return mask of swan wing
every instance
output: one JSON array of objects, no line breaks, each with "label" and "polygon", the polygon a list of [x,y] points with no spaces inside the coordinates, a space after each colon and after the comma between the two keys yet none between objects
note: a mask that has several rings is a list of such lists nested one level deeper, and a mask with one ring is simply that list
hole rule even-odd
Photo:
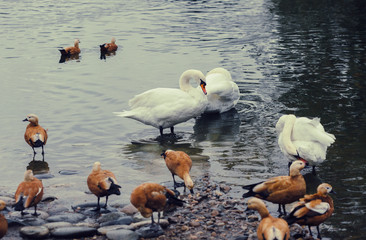
[{"label": "swan wing", "polygon": [[234,82],[227,78],[224,74],[216,73],[211,73],[206,78],[206,84],[207,82],[206,89],[207,93],[208,105],[207,112],[213,111],[224,112],[229,110],[235,106],[239,100],[240,94],[238,86]]},{"label": "swan wing", "polygon": [[165,88],[156,88],[137,95],[128,102],[132,110],[119,113],[115,113],[119,116],[131,118],[139,121],[145,124],[151,125],[157,128],[161,127],[165,128],[173,126],[176,124],[186,121],[193,117],[200,115],[202,113],[206,106],[186,92],[179,89]]},{"label": "swan wing", "polygon": [[293,128],[292,135],[292,137],[291,137],[293,141],[298,140],[307,141],[318,142],[323,145],[327,147],[331,145],[335,140],[335,136],[332,134],[325,132],[324,128],[321,124],[319,118],[310,119],[303,117],[299,117],[301,118],[297,118]]},{"label": "swan wing", "polygon": [[304,159],[305,159],[311,163],[317,162],[319,163],[326,159],[326,153],[327,147],[324,145],[318,142],[308,141],[294,141],[293,143],[295,146],[300,157]]}]

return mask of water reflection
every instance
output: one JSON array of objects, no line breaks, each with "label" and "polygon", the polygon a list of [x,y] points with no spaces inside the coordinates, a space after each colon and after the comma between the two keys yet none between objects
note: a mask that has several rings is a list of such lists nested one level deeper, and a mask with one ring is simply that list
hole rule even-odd
[{"label": "water reflection", "polygon": [[100,53],[100,59],[102,60],[106,60],[107,55],[108,57],[110,56],[114,56],[116,55],[116,51],[111,52],[103,51],[101,48]]},{"label": "water reflection", "polygon": [[[278,16],[279,25],[277,30],[279,35],[279,45],[275,62],[281,63],[281,68],[273,71],[278,71],[280,80],[287,86],[287,91],[278,98],[287,108],[284,112],[293,113],[299,116],[320,117],[326,128],[337,137],[336,142],[328,150],[327,158],[318,168],[319,179],[310,179],[309,183],[315,182],[313,186],[309,184],[309,188],[314,187],[321,181],[331,184],[337,193],[335,200],[335,213],[328,221],[332,226],[337,226],[337,230],[328,235],[335,239],[342,239],[355,237],[366,232],[364,225],[359,219],[364,219],[363,213],[366,209],[365,201],[361,200],[366,184],[366,179],[363,178],[366,165],[363,157],[366,153],[364,146],[365,139],[366,123],[365,111],[366,107],[366,73],[365,69],[366,55],[366,14],[366,2],[357,0],[346,1],[335,1],[331,4],[327,1],[303,1],[271,0],[274,4],[271,11]],[[345,182],[349,179],[350,175],[354,178],[360,177],[355,187]]]},{"label": "water reflection", "polygon": [[239,132],[240,134],[240,125],[241,123],[239,115],[236,109],[234,108],[229,111],[219,114],[220,113],[204,114],[197,118],[195,124],[193,128],[194,129],[194,133],[192,137],[198,142],[204,141],[219,142],[225,142],[230,141],[235,142],[240,139]]},{"label": "water reflection", "polygon": [[34,175],[45,174],[49,173],[49,166],[47,162],[46,161],[42,161],[32,160],[33,161],[29,162],[27,167],[25,168],[28,170],[32,170]]},{"label": "water reflection", "polygon": [[74,54],[76,55],[61,55],[60,58],[59,63],[63,63],[71,60],[75,60],[79,61],[79,54]]}]

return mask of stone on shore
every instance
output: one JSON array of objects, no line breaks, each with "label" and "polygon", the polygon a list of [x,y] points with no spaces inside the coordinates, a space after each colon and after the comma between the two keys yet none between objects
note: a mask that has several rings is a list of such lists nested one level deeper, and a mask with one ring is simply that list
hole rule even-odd
[{"label": "stone on shore", "polygon": [[49,217],[47,219],[48,222],[63,222],[76,223],[81,221],[85,219],[87,217],[82,214],[76,213],[66,213],[62,214]]},{"label": "stone on shore", "polygon": [[39,239],[46,238],[49,234],[49,230],[47,227],[43,226],[25,226],[20,229],[20,234],[25,237],[30,238]]},{"label": "stone on shore", "polygon": [[70,227],[65,227],[57,228],[51,231],[51,235],[54,237],[59,238],[80,238],[93,236],[98,233],[96,228],[86,227],[80,227],[72,226]]},{"label": "stone on shore", "polygon": [[48,228],[50,231],[55,229],[58,228],[64,227],[68,227],[72,226],[72,224],[68,222],[49,222],[51,223],[47,223],[43,225]]},{"label": "stone on shore", "polygon": [[108,231],[106,235],[108,239],[113,240],[122,240],[120,239],[127,240],[135,240],[139,239],[139,235],[135,232],[130,230],[124,229],[120,229],[116,230]]}]

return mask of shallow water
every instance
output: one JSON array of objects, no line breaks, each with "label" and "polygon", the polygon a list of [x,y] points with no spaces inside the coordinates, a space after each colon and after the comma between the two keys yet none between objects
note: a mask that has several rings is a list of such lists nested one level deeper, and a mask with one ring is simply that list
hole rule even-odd
[{"label": "shallow water", "polygon": [[[326,161],[318,167],[318,176],[307,174],[308,190],[312,193],[321,180],[330,183],[335,189],[335,213],[321,228],[323,237],[330,239],[361,239],[366,232],[364,214],[366,209],[364,172],[365,168],[366,105],[365,96],[366,54],[365,3],[356,0],[347,2],[266,0],[252,1],[107,1],[102,3],[95,1],[0,1],[1,50],[0,63],[2,75],[1,79],[0,112],[1,118],[0,159],[1,163],[0,190],[4,195],[13,193],[29,165],[48,170],[42,176],[46,195],[56,195],[60,204],[67,205],[97,200],[87,190],[86,178],[94,161],[100,161],[104,168],[113,170],[122,186],[122,196],[109,198],[111,203],[128,203],[130,193],[136,185],[146,181],[166,182],[172,179],[160,156],[161,151],[167,148],[186,151],[194,160],[192,175],[196,177],[208,171],[216,181],[233,185],[232,195],[239,198],[243,192],[240,186],[273,176],[287,174],[287,161],[280,152],[274,128],[276,121],[282,114],[293,113],[299,116],[319,117],[326,130],[337,137],[335,144],[329,148]],[[113,112],[128,109],[128,100],[137,94],[155,87],[177,87],[180,74],[191,67],[205,72],[219,66],[227,68],[240,89],[241,97],[236,109],[221,115],[209,115],[177,125],[176,130],[181,139],[174,143],[153,141],[158,135],[158,130],[135,121],[114,116]],[[37,113],[42,126],[48,129],[49,140],[45,149],[45,163],[32,161],[32,150],[24,141],[23,136],[26,124],[21,121],[29,113]],[[75,38],[80,38],[81,53],[79,58],[60,63],[59,47],[72,45]],[[119,48],[115,55],[100,60],[99,45],[110,40],[112,36],[116,37]],[[270,210],[275,211],[277,207],[269,203]]]}]

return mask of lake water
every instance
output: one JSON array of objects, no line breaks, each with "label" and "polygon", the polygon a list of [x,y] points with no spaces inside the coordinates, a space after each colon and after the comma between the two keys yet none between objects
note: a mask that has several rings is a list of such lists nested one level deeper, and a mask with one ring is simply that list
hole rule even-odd
[{"label": "lake water", "polygon": [[[94,161],[100,161],[104,168],[113,170],[122,187],[122,196],[109,198],[111,203],[128,203],[130,194],[134,187],[145,181],[167,182],[172,178],[159,154],[165,149],[184,150],[193,157],[193,179],[208,171],[214,180],[232,185],[231,196],[240,197],[243,192],[240,186],[287,173],[287,161],[279,150],[274,126],[282,114],[293,113],[298,116],[319,117],[326,130],[336,136],[336,142],[328,149],[327,160],[317,168],[317,176],[306,174],[309,192],[313,193],[320,182],[329,182],[336,192],[334,214],[321,228],[324,239],[362,239],[366,232],[366,182],[365,178],[366,162],[366,3],[362,1],[239,0],[185,1],[142,0],[118,1],[18,1],[2,0],[0,4],[0,61],[1,77],[0,114],[1,118],[0,159],[0,193],[7,195],[14,193],[27,167],[46,170],[42,176],[46,195],[57,196],[60,204],[65,206],[97,200],[87,189],[86,180]],[[191,67],[206,73],[214,67],[224,67],[230,71],[241,92],[240,100],[235,110],[221,115],[209,115],[177,125],[175,129],[181,139],[174,143],[160,143],[151,140],[159,135],[159,130],[136,121],[115,116],[113,112],[128,109],[128,100],[137,94],[155,87],[177,88],[180,74]],[[45,149],[45,162],[32,162],[32,150],[24,141],[23,135],[26,125],[22,121],[28,113],[36,113],[40,119],[40,125],[48,129],[49,139]],[[72,45],[75,38],[80,39],[80,58],[61,63],[58,48]],[[119,47],[115,55],[100,60],[99,45],[110,40],[114,36]],[[276,211],[277,206],[267,203],[272,213]]]}]

